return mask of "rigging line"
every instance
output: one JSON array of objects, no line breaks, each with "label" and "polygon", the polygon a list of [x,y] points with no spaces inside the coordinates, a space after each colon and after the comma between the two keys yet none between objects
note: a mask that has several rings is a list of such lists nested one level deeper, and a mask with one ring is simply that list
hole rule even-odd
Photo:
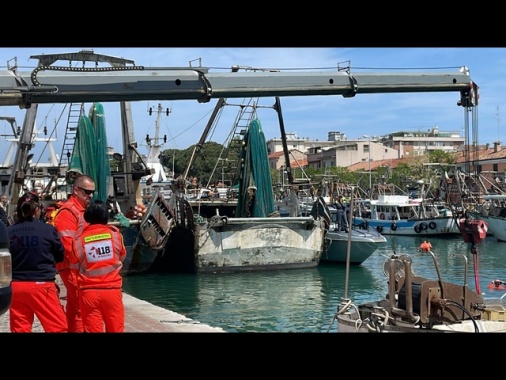
[{"label": "rigging line", "polygon": [[[255,103],[253,99],[254,98],[250,98],[247,104],[245,97],[242,104],[231,104],[227,103],[226,105],[231,106],[238,106],[242,109],[237,113],[228,136],[226,138],[219,156],[219,158],[216,163],[210,176],[206,187],[209,187],[221,159],[223,161],[223,158],[225,155],[225,160],[227,160],[229,150],[237,128],[239,123],[247,109],[252,107],[255,110],[252,112],[256,114],[255,104],[251,105],[251,102]],[[213,123],[212,132],[207,141],[211,141],[217,125],[221,115],[223,113],[224,107],[222,107],[219,111],[218,115],[215,119]],[[224,153],[226,149],[227,153]],[[223,165],[222,161],[221,164]]]},{"label": "rigging line", "polygon": [[[57,126],[63,116],[65,110],[68,104],[65,104],[59,117],[55,123],[55,125],[50,134],[48,138],[48,141],[49,141],[56,132]],[[37,167],[37,166],[42,158],[42,156],[44,153],[47,147],[48,143],[49,142],[46,142],[39,157],[34,166]],[[53,104],[50,109],[49,113],[55,105],[56,104]]]},{"label": "rigging line", "polygon": [[[43,120],[44,120],[42,123],[46,124],[46,128],[47,126],[47,118],[49,114],[52,110],[54,108],[55,104],[52,104]],[[43,154],[45,150],[45,146],[35,164],[35,168],[42,158],[42,154]],[[41,130],[36,127],[35,134],[34,138],[37,138],[37,134]]]},{"label": "rigging line", "polygon": [[310,179],[309,177],[306,173],[303,168],[299,163],[299,161],[295,156],[293,153],[293,150],[291,150],[290,149],[289,154],[294,160],[298,168],[301,169],[302,174],[307,178],[305,179]]},{"label": "rigging line", "polygon": [[[171,130],[170,130],[168,121],[169,117],[167,115],[167,117],[162,119],[162,123],[163,123],[165,128],[167,132],[167,134],[170,139],[167,140],[167,142],[171,141],[175,139],[176,138],[172,136]],[[172,109],[171,107],[167,107],[168,110],[169,108],[169,112],[172,113]],[[176,146],[175,142],[174,144],[174,148]]]},{"label": "rigging line", "polygon": [[207,118],[213,111],[213,109],[211,109],[199,119],[194,123],[187,128],[183,130],[183,131],[176,135],[171,139],[166,142],[171,142],[175,140],[178,137],[182,135],[187,132],[194,127],[205,118]]}]

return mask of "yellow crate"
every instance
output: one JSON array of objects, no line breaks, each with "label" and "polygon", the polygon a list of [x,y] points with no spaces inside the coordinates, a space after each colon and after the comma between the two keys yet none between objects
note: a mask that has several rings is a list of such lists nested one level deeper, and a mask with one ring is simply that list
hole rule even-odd
[{"label": "yellow crate", "polygon": [[486,320],[497,321],[506,321],[506,310],[496,310],[487,308],[483,311],[482,315],[482,319]]}]

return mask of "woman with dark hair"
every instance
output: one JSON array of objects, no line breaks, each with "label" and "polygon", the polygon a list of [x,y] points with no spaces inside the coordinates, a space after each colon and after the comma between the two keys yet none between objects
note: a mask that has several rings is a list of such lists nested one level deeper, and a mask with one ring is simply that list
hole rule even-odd
[{"label": "woman with dark hair", "polygon": [[94,200],[84,212],[84,220],[89,223],[77,237],[75,247],[73,251],[74,255],[69,260],[72,265],[77,264],[79,269],[77,279],[79,306],[83,324],[84,332],[105,332],[124,332],[124,307],[122,297],[122,278],[120,274],[123,262],[126,256],[126,249],[123,241],[123,237],[118,228],[108,224],[109,216],[108,204],[99,200]]},{"label": "woman with dark hair", "polygon": [[12,256],[12,300],[10,308],[10,332],[31,332],[35,316],[38,318],[45,332],[67,332],[67,322],[65,313],[59,299],[59,290],[55,282],[56,270],[56,263],[62,261],[64,256],[64,248],[54,226],[41,222],[40,217],[43,211],[38,195],[31,193],[26,193],[18,199],[17,208],[17,220],[15,224],[7,227],[10,244],[10,252]]}]

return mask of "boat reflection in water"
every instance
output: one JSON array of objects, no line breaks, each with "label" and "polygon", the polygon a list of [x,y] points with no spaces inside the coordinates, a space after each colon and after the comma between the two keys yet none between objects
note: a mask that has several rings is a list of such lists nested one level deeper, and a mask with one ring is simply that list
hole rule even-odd
[{"label": "boat reflection in water", "polygon": [[[124,278],[123,288],[127,293],[161,307],[177,312],[200,322],[222,327],[229,332],[325,332],[334,312],[333,307],[342,295],[341,291],[346,269],[342,264],[320,264],[317,268],[309,269],[220,274],[170,274],[162,273],[142,274]],[[355,267],[350,269],[353,274],[349,291],[361,293],[366,289],[375,289],[373,274],[369,268]],[[376,292],[372,291],[371,296]]]}]

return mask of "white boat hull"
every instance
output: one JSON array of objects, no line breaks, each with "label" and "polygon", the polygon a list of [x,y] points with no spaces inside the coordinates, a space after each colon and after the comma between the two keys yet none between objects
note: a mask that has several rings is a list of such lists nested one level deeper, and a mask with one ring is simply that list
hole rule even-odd
[{"label": "white boat hull", "polygon": [[[380,234],[358,229],[351,229],[352,233],[350,243],[350,265],[360,265],[372,255],[378,248],[382,244],[386,242],[386,238]],[[347,260],[348,246],[348,233],[343,231],[334,231],[330,230],[326,236],[330,241],[330,245],[322,255],[321,260],[323,262],[330,262],[346,264]]]},{"label": "white boat hull", "polygon": [[453,217],[441,217],[429,219],[415,219],[387,220],[377,220],[355,217],[352,222],[357,225],[366,224],[375,229],[383,235],[412,236],[434,236],[460,234],[457,223]]},{"label": "white boat hull", "polygon": [[311,217],[242,218],[230,218],[222,217],[199,225],[197,229],[198,243],[198,248],[195,254],[195,268],[197,273],[218,272],[232,272],[308,268],[316,267],[319,263],[324,248],[325,228],[323,222],[315,220]]},{"label": "white boat hull", "polygon": [[450,209],[444,204],[425,202],[421,200],[413,200],[404,195],[380,195],[377,200],[364,200],[358,202],[353,219],[353,225],[367,225],[375,229],[383,235],[426,236],[434,236],[454,234],[460,234],[457,221]]},{"label": "white boat hull", "polygon": [[506,242],[506,218],[498,216],[486,215],[480,214],[476,216],[480,219],[485,220],[488,224],[488,233],[491,233],[497,240],[502,242]]}]

